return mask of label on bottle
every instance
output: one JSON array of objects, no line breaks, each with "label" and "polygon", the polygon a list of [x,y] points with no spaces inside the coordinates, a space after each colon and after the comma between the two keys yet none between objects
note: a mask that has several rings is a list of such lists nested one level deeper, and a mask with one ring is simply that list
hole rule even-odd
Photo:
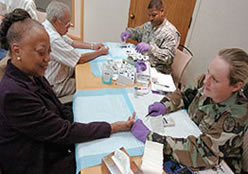
[{"label": "label on bottle", "polygon": [[102,77],[102,79],[103,83],[107,84],[111,84],[112,82],[112,71],[109,66],[108,67],[105,63],[103,66]]}]

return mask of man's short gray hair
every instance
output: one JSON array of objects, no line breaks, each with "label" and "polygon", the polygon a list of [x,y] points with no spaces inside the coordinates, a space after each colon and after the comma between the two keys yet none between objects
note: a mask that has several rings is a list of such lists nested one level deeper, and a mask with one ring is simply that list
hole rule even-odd
[{"label": "man's short gray hair", "polygon": [[54,18],[55,17],[61,20],[63,19],[66,11],[68,10],[70,13],[70,8],[65,4],[61,2],[55,0],[51,2],[46,9],[47,17],[46,16],[47,20],[49,20],[51,23]]}]

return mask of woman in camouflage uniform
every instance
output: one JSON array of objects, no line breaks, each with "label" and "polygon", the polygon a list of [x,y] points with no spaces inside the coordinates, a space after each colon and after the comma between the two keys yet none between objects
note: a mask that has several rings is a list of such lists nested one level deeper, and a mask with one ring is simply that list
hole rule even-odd
[{"label": "woman in camouflage uniform", "polygon": [[240,49],[236,48],[224,49],[220,51],[218,55],[210,62],[207,74],[199,79],[197,86],[193,89],[187,89],[183,92],[178,91],[164,97],[164,99],[149,106],[149,113],[152,112],[151,116],[155,116],[168,113],[173,112],[179,109],[188,109],[188,113],[190,117],[198,126],[202,133],[199,137],[189,136],[185,139],[159,135],[147,129],[141,120],[137,120],[132,129],[132,133],[141,141],[150,140],[164,144],[164,154],[171,159],[176,161],[193,169],[208,168],[215,166],[223,159],[225,160],[235,173],[241,173],[241,164],[242,146],[244,133],[247,129],[248,125],[248,100],[243,94],[241,89],[247,81],[248,73],[248,57],[247,53]]}]

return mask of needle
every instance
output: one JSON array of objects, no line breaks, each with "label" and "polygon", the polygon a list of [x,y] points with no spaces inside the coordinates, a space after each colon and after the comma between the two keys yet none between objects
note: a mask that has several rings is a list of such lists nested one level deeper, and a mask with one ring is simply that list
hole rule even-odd
[{"label": "needle", "polygon": [[147,117],[152,113],[154,112],[152,111],[148,113],[145,117]]},{"label": "needle", "polygon": [[168,88],[169,88],[169,86],[164,84],[161,84],[156,81],[152,83],[154,83],[154,84]]},{"label": "needle", "polygon": [[166,119],[166,118],[163,117],[163,121],[164,120],[167,125],[168,123]]}]

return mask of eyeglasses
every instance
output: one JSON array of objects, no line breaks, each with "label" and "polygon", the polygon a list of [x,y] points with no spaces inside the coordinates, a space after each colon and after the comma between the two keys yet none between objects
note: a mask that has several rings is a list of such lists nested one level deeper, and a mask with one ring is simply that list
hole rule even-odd
[{"label": "eyeglasses", "polygon": [[72,26],[71,22],[67,22],[69,23],[65,24],[65,27],[68,28]]},{"label": "eyeglasses", "polygon": [[66,28],[68,28],[72,26],[71,22],[70,21],[66,23],[61,20],[58,20],[62,23],[63,23]]}]

